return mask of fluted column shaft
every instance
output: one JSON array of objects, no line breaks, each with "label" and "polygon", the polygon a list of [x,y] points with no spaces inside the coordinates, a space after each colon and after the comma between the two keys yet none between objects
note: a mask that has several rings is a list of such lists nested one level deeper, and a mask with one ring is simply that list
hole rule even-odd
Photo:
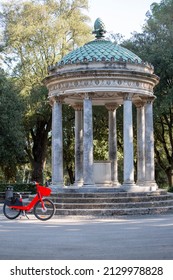
[{"label": "fluted column shaft", "polygon": [[117,109],[119,105],[115,103],[116,104],[106,104],[106,108],[108,109],[109,115],[109,159],[111,162],[111,178],[112,184],[113,186],[117,186],[119,185],[118,180],[118,168],[117,149],[117,139],[116,120],[116,109]]},{"label": "fluted column shaft", "polygon": [[155,182],[155,173],[154,154],[154,141],[153,122],[153,98],[148,98],[145,107],[145,184],[148,186],[157,186]]},{"label": "fluted column shaft", "polygon": [[124,149],[124,181],[123,185],[128,186],[134,185],[134,161],[133,142],[133,129],[132,110],[132,100],[130,95],[127,95],[125,99],[124,100],[123,109],[124,107],[124,124],[123,129]]},{"label": "fluted column shaft", "polygon": [[137,110],[137,185],[144,185],[145,179],[145,112],[144,103],[141,102],[141,103],[136,104]]},{"label": "fluted column shaft", "polygon": [[52,184],[62,188],[63,185],[63,142],[62,123],[62,99],[61,99],[57,97],[53,99],[52,110]]},{"label": "fluted column shaft", "polygon": [[86,93],[84,96],[83,106],[84,114],[84,125],[83,151],[83,170],[84,186],[94,186],[94,177],[93,158],[93,127],[92,108],[92,100],[89,94]]},{"label": "fluted column shaft", "polygon": [[75,185],[78,186],[82,186],[83,184],[83,108],[82,104],[76,104],[72,107],[75,109]]}]

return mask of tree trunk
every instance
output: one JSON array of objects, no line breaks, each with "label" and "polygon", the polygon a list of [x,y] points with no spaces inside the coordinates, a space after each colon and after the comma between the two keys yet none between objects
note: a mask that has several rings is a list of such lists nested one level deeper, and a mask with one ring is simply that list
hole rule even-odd
[{"label": "tree trunk", "polygon": [[42,184],[43,184],[43,179],[44,179],[43,177],[44,163],[43,161],[39,161],[39,158],[38,160],[33,162],[32,167],[32,175],[31,179],[32,181],[36,181]]},{"label": "tree trunk", "polygon": [[169,184],[169,189],[173,189],[173,166],[172,166],[168,168],[167,167],[166,172]]},{"label": "tree trunk", "polygon": [[68,167],[70,166],[67,166],[67,169],[70,181],[70,184],[73,184],[74,182],[74,174],[72,166]]},{"label": "tree trunk", "polygon": [[42,120],[37,121],[36,129],[32,130],[34,129],[31,130],[31,134],[33,142],[32,154],[30,158],[31,163],[32,167],[32,175],[31,179],[32,181],[36,181],[40,183],[43,183],[43,173],[47,155],[48,138],[48,134],[50,130],[51,126],[51,116],[48,121],[49,122],[41,121]]}]

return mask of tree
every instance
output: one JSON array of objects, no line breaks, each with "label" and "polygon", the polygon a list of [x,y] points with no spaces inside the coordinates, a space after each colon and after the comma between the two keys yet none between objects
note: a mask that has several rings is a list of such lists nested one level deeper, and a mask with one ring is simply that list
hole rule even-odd
[{"label": "tree", "polygon": [[105,107],[101,106],[94,106],[93,109],[93,135],[94,155],[94,159],[97,160],[108,160],[109,156],[108,155],[108,111]]},{"label": "tree", "polygon": [[45,164],[47,147],[49,140],[49,134],[51,127],[51,112],[50,107],[47,101],[47,91],[42,84],[42,80],[48,74],[47,69],[49,65],[54,64],[63,56],[68,52],[76,47],[81,45],[89,39],[89,26],[87,25],[88,17],[82,13],[87,7],[88,0],[47,0],[41,1],[37,0],[20,1],[14,4],[14,1],[6,2],[3,6],[1,17],[3,23],[5,47],[4,52],[6,64],[13,69],[12,73],[17,79],[17,83],[21,90],[21,94],[25,101],[25,115],[24,122],[26,134],[27,145],[26,150],[33,169],[32,176],[32,180],[43,181],[43,168]]},{"label": "tree", "polygon": [[75,128],[74,130],[75,122],[75,113],[74,109],[70,106],[63,104],[63,153],[65,177],[68,177],[68,179],[65,179],[65,183],[68,184],[73,184],[74,182],[74,165],[75,157],[74,159],[75,151]]},{"label": "tree", "polygon": [[147,21],[143,28],[143,33],[139,34],[135,33],[130,41],[124,42],[124,46],[129,48],[143,58],[144,61],[147,61],[154,65],[155,73],[160,77],[160,81],[155,90],[156,99],[154,105],[154,118],[155,140],[155,150],[157,165],[166,173],[170,188],[173,188],[173,74],[173,44],[172,46],[173,38],[173,24],[172,26],[173,17],[172,13],[173,7],[173,0],[162,0],[159,4],[155,3],[151,5],[151,12],[147,12]]},{"label": "tree", "polygon": [[16,181],[16,170],[18,165],[23,163],[25,159],[24,148],[25,144],[24,137],[24,132],[22,124],[22,117],[23,109],[21,105],[21,101],[19,95],[19,91],[14,85],[13,81],[11,79],[7,78],[5,74],[1,68],[0,71],[0,129],[0,166],[4,174],[6,181]]}]

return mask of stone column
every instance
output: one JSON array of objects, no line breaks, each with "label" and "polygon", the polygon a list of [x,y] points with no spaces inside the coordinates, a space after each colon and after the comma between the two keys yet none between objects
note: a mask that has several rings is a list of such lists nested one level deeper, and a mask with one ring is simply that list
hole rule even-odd
[{"label": "stone column", "polygon": [[154,154],[154,142],[153,123],[153,105],[154,97],[148,97],[147,100],[145,107],[145,184],[146,186],[151,188],[152,189],[156,189],[157,187],[157,185],[155,181],[155,173]]},{"label": "stone column", "polygon": [[55,97],[51,100],[52,104],[52,185],[57,187],[52,187],[54,188],[63,186],[63,143],[62,124],[62,103],[63,99],[58,97]]},{"label": "stone column", "polygon": [[123,107],[124,109],[123,120],[124,124],[123,128],[124,148],[124,179],[123,186],[128,188],[134,186],[134,161],[133,142],[133,129],[132,110],[132,98],[130,94],[125,96],[124,101]]},{"label": "stone column", "polygon": [[107,104],[105,105],[108,110],[109,114],[109,159],[111,162],[111,174],[112,186],[119,186],[118,177],[118,165],[117,160],[118,162],[117,155],[117,140],[116,121],[116,109],[118,108],[119,104],[115,103],[114,104],[110,103],[112,104]]},{"label": "stone column", "polygon": [[92,109],[92,100],[90,94],[86,93],[84,95],[83,107],[84,113],[84,122],[83,149],[83,173],[84,183],[84,187],[93,187],[94,185],[94,176],[93,157],[93,128]]},{"label": "stone column", "polygon": [[79,103],[79,104],[72,105],[75,110],[75,186],[82,186],[83,184],[83,104]]},{"label": "stone column", "polygon": [[135,104],[137,108],[137,185],[139,185],[143,186],[145,182],[145,117],[144,102],[140,101],[142,102],[135,103]]}]

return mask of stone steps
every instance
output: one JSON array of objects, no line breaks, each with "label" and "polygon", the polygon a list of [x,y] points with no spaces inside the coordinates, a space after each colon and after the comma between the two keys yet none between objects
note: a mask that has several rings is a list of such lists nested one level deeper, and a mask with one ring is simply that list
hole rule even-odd
[{"label": "stone steps", "polygon": [[131,215],[135,215],[162,214],[166,214],[173,213],[173,206],[168,207],[164,206],[166,207],[160,207],[146,208],[142,208],[118,209],[76,209],[78,210],[70,209],[57,209],[55,214],[57,215],[68,216],[116,216]]},{"label": "stone steps", "polygon": [[51,198],[55,204],[56,208],[56,215],[71,215],[108,216],[135,215],[160,214],[173,213],[173,195],[163,190],[159,190],[152,192],[122,192],[112,191],[111,189],[105,190],[100,190],[96,192],[86,192],[85,190],[81,190],[77,192],[77,190],[68,190],[66,189],[60,193],[56,194],[52,194]]},{"label": "stone steps", "polygon": [[138,195],[139,196],[143,196],[160,195],[167,194],[167,191],[162,189],[159,189],[155,191],[144,191],[146,192],[138,191],[128,192],[120,189],[122,188],[112,188],[114,187],[108,188],[89,188],[85,187],[87,188],[58,188],[57,187],[56,192],[52,192],[52,196],[54,195],[58,195],[59,197],[63,197],[63,196],[67,197],[69,196],[70,197],[74,195],[78,197],[94,197],[96,196],[101,197],[106,195],[107,196],[113,196],[111,195],[118,197],[116,196],[130,197]]},{"label": "stone steps", "polygon": [[152,202],[128,203],[88,203],[55,203],[56,209],[96,209],[114,209],[133,208],[143,208],[160,207],[169,206],[173,206],[173,200],[168,200],[170,201],[158,201]]},{"label": "stone steps", "polygon": [[[123,197],[109,197],[111,198],[104,196],[106,197],[63,197],[55,198],[57,197],[52,197],[53,202],[58,202],[58,204],[65,204],[63,203],[69,204],[73,204],[77,203],[84,204],[101,204],[105,203],[109,204],[122,203],[131,203],[143,202],[148,202],[153,200],[156,201],[160,201],[160,197],[158,196],[141,196]],[[169,195],[162,195],[162,201],[166,201],[170,199],[171,201],[172,197]]]}]

